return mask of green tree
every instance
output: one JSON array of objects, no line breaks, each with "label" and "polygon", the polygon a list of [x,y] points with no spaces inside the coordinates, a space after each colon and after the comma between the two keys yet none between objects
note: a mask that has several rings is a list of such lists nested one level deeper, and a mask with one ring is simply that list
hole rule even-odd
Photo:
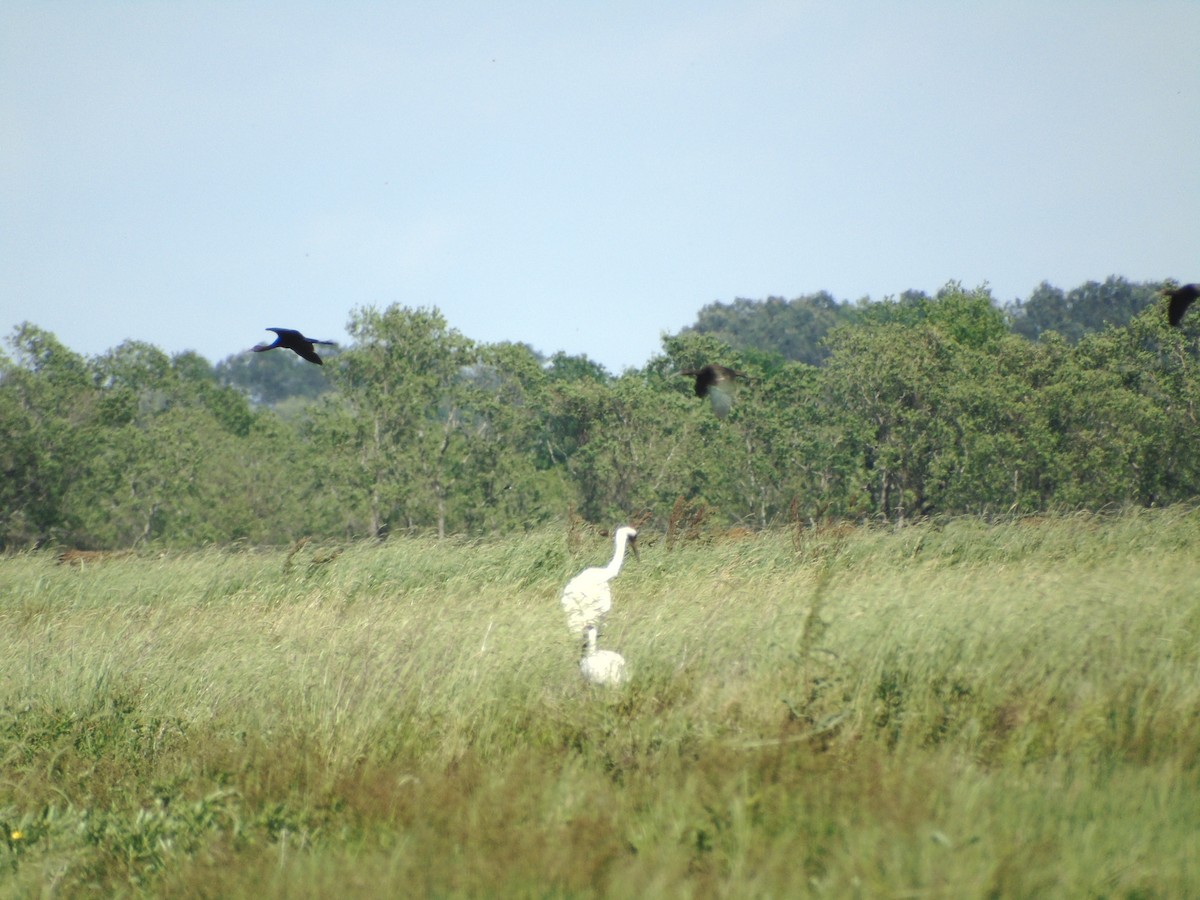
[{"label": "green tree", "polygon": [[703,443],[694,420],[688,416],[690,402],[669,387],[661,372],[628,372],[608,383],[586,378],[553,382],[546,396],[546,435],[552,459],[560,466],[573,490],[574,501],[581,514],[590,521],[612,524],[643,512],[657,513],[667,510],[678,496],[694,494],[698,447]]},{"label": "green tree", "polygon": [[560,351],[552,355],[548,361],[545,370],[548,377],[553,381],[572,381],[585,379],[601,383],[611,381],[611,376],[602,365],[589,359],[586,355],[568,355]]},{"label": "green tree", "polygon": [[[713,334],[686,332],[663,338],[665,356],[651,361],[648,368],[672,395],[682,400],[687,413],[682,425],[687,439],[688,479],[675,494],[724,513],[730,519],[764,525],[779,501],[780,477],[768,446],[774,415],[765,398],[767,368],[777,371],[785,364],[780,357],[753,351],[736,351]],[[708,401],[696,398],[693,378],[673,373],[698,369],[709,363],[723,364],[745,376],[734,386],[735,396],[732,410],[725,420],[716,419]]]},{"label": "green tree", "polygon": [[382,311],[369,307],[353,311],[348,328],[355,345],[342,354],[333,375],[342,393],[321,418],[326,428],[348,438],[356,454],[352,471],[341,470],[367,502],[370,533],[381,536],[396,523],[411,528],[433,526],[440,537],[446,534],[450,498],[474,448],[469,410],[475,389],[467,375],[477,360],[476,345],[450,326],[436,309],[409,309],[394,305]]},{"label": "green tree", "polygon": [[319,349],[326,366],[316,366],[287,351],[278,351],[259,353],[246,352],[230,355],[215,366],[215,377],[221,384],[235,388],[245,394],[256,404],[276,407],[288,400],[298,399],[312,402],[333,388],[328,373],[336,364],[340,350],[335,347],[323,347]]},{"label": "green tree", "polygon": [[751,350],[776,354],[787,360],[819,365],[828,353],[821,342],[833,328],[854,320],[857,312],[852,305],[839,302],[825,291],[789,300],[778,297],[769,297],[764,301],[739,298],[728,304],[717,302],[705,306],[698,313],[696,322],[681,333],[692,333],[709,336],[731,348],[741,351]]},{"label": "green tree", "polygon": [[89,362],[88,367],[101,395],[103,433],[87,471],[74,481],[65,510],[76,527],[72,542],[100,546],[123,546],[144,541],[184,544],[238,540],[271,541],[287,538],[297,520],[284,500],[303,485],[303,470],[286,466],[286,442],[263,437],[275,433],[236,390],[218,385],[211,366],[199,355],[189,352],[170,357],[152,345],[128,341]]},{"label": "green tree", "polygon": [[1018,301],[1008,307],[1014,332],[1030,339],[1037,339],[1053,330],[1073,345],[1088,334],[1099,332],[1109,325],[1123,326],[1143,310],[1157,301],[1158,284],[1133,284],[1120,276],[1110,276],[1102,283],[1091,281],[1066,292],[1043,281],[1025,301]]},{"label": "green tree", "polygon": [[569,492],[549,450],[546,405],[552,376],[543,365],[539,356],[526,345],[504,343],[477,347],[477,361],[465,374],[471,389],[462,392],[462,423],[469,451],[452,505],[454,520],[470,531],[497,531],[516,526],[528,528],[544,521],[552,510],[562,510]]},{"label": "green tree", "polygon": [[[994,307],[986,290],[966,291],[951,283],[934,298],[907,297],[898,302],[878,304],[863,316],[863,325],[840,329],[831,336],[831,355],[825,374],[831,414],[861,461],[860,483],[868,498],[868,508],[886,518],[900,520],[933,512],[997,502],[1004,490],[996,482],[996,474],[1019,464],[1008,458],[1018,445],[1012,386],[1001,378],[995,362],[1007,334],[1002,313]],[[962,488],[984,473],[990,474],[976,491]],[[1009,503],[1017,499],[1007,492]]]},{"label": "green tree", "polygon": [[1200,483],[1191,450],[1199,436],[1196,416],[1197,378],[1200,374],[1194,344],[1182,331],[1168,327],[1160,309],[1147,309],[1125,327],[1112,327],[1083,337],[1057,372],[1057,379],[1043,405],[1054,418],[1055,432],[1070,436],[1057,446],[1053,503],[1081,506],[1129,502],[1170,502],[1194,496]]},{"label": "green tree", "polygon": [[1155,306],[1147,309],[1133,319],[1128,328],[1128,352],[1138,354],[1148,372],[1148,377],[1138,383],[1139,390],[1150,397],[1163,414],[1163,427],[1151,445],[1145,481],[1146,502],[1167,503],[1190,499],[1200,494],[1200,455],[1194,451],[1200,444],[1200,345],[1194,327],[1175,328],[1168,325],[1161,307]]},{"label": "green tree", "polygon": [[17,327],[9,340],[14,356],[0,358],[0,430],[8,435],[0,464],[4,468],[0,537],[5,547],[38,544],[70,533],[77,524],[69,519],[67,502],[74,483],[88,471],[100,445],[104,409],[84,359],[61,344],[53,335],[27,322]]},{"label": "green tree", "polygon": [[1086,336],[1058,369],[1054,381],[1040,392],[1039,400],[1047,420],[1047,431],[1054,439],[1046,468],[1047,505],[1075,508],[1094,508],[1111,503],[1143,502],[1142,478],[1155,443],[1163,428],[1162,413],[1149,398],[1126,380],[1128,373],[1122,372],[1120,337],[1110,334]]},{"label": "green tree", "polygon": [[888,298],[861,309],[861,319],[864,325],[900,324],[913,326],[926,324],[936,328],[946,336],[961,344],[977,347],[984,347],[1001,339],[1009,331],[1004,313],[996,307],[988,289],[984,287],[968,290],[956,282],[949,282],[932,297],[920,292],[906,292],[896,299]]},{"label": "green tree", "polygon": [[832,355],[826,365],[826,381],[835,418],[861,461],[860,487],[869,495],[869,509],[891,520],[926,514],[933,509],[931,466],[936,450],[945,443],[951,425],[941,414],[942,388],[955,373],[952,349],[944,336],[928,325],[887,324],[839,330],[831,340]]}]

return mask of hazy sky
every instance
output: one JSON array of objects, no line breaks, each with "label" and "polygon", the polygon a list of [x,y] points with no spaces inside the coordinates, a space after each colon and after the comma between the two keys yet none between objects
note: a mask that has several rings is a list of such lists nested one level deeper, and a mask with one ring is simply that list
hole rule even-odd
[{"label": "hazy sky", "polygon": [[343,339],[352,308],[436,305],[452,326],[479,342],[524,341],[545,352],[585,353],[614,371],[643,364],[707,302],[828,291],[841,300],[988,282],[999,301],[1028,296],[1042,279],[1066,289],[1116,273],[1134,280],[1200,279],[1200,1],[946,2],[451,2],[4,2],[0,6],[0,336],[29,320],[87,356],[136,338],[173,353],[194,348],[214,362],[266,338],[265,326],[294,326],[315,337]]}]

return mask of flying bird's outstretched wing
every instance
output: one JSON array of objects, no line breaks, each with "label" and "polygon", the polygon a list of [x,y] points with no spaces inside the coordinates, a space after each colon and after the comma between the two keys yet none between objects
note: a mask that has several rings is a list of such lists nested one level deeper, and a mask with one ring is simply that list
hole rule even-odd
[{"label": "flying bird's outstretched wing", "polygon": [[313,341],[307,339],[303,339],[285,345],[307,361],[319,365],[323,365],[323,361],[314,348],[314,343],[326,343]]},{"label": "flying bird's outstretched wing", "polygon": [[251,349],[255,352],[260,352],[280,347],[291,350],[309,362],[319,365],[323,365],[323,361],[314,348],[314,344],[334,345],[334,341],[319,340],[306,337],[298,330],[273,327],[266,329],[275,333],[276,337],[275,341],[269,344],[265,343],[257,345]]},{"label": "flying bird's outstretched wing", "polygon": [[1200,285],[1193,283],[1162,291],[1169,300],[1168,307],[1168,319],[1171,326],[1178,326],[1185,312],[1200,295]]},{"label": "flying bird's outstretched wing", "polygon": [[695,378],[694,387],[696,395],[701,398],[708,397],[715,415],[720,419],[724,419],[731,410],[738,379],[746,379],[743,374],[727,367],[715,364],[708,364],[698,369],[683,370],[679,374]]}]

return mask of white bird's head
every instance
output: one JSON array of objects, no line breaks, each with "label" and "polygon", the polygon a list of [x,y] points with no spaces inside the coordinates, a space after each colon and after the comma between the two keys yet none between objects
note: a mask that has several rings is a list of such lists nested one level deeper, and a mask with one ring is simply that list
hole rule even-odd
[{"label": "white bird's head", "polygon": [[637,539],[638,533],[636,529],[630,526],[622,526],[616,531],[616,537],[619,542],[623,534],[624,535],[626,546],[633,551],[634,556],[640,563],[640,557],[637,544]]}]

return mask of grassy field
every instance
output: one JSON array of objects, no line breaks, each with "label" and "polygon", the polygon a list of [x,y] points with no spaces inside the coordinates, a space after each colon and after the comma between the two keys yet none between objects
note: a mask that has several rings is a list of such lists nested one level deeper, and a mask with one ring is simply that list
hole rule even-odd
[{"label": "grassy field", "polygon": [[602,643],[625,654],[632,681],[616,690],[585,686],[556,596],[570,575],[611,555],[609,539],[592,535],[572,554],[562,530],[476,543],[414,539],[292,551],[218,550],[59,564],[50,552],[0,558],[0,896],[339,897],[1178,897],[1200,895],[1200,510],[1177,507],[1107,516],[1069,516],[991,525],[968,519],[893,529],[782,531],[668,548],[645,533],[641,561],[626,561]]}]

